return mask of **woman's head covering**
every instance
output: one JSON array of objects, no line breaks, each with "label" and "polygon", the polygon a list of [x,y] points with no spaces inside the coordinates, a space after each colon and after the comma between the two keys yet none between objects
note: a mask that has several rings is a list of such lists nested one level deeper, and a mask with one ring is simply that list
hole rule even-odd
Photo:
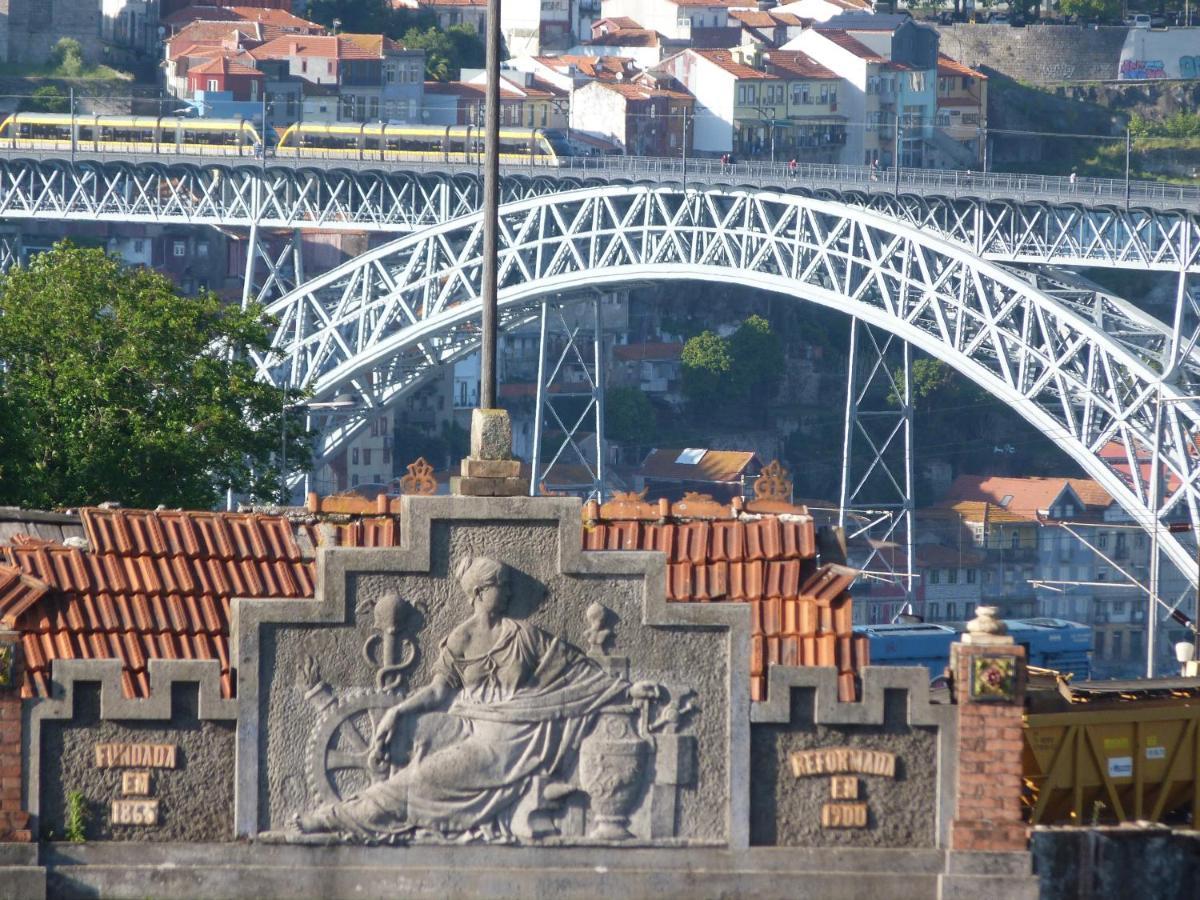
[{"label": "woman's head covering", "polygon": [[454,576],[469,598],[473,599],[478,591],[484,588],[499,585],[502,579],[504,568],[503,564],[487,557],[477,557],[467,556],[460,559],[454,567]]}]

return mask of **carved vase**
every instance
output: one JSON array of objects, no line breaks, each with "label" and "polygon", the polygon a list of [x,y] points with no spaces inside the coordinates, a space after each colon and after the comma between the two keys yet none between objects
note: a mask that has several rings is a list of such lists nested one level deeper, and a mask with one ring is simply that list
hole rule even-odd
[{"label": "carved vase", "polygon": [[589,837],[606,840],[625,840],[633,837],[628,828],[630,817],[643,793],[650,744],[638,735],[636,729],[636,708],[622,706],[608,709],[600,713],[596,726],[580,748],[580,785],[589,795],[593,822],[589,830]]}]

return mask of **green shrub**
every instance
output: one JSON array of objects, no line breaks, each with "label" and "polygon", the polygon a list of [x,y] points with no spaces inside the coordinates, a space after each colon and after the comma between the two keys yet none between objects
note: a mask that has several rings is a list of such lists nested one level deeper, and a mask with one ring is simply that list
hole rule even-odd
[{"label": "green shrub", "polygon": [[86,828],[88,816],[87,804],[82,791],[74,790],[67,793],[67,802],[66,819],[64,829],[66,839],[73,843],[82,843],[86,841]]}]

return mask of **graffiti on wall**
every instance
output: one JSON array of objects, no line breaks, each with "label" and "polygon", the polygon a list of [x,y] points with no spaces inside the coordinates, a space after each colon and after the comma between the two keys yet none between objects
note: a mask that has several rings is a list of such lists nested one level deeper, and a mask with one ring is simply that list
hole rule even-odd
[{"label": "graffiti on wall", "polygon": [[1122,59],[1119,78],[1123,80],[1138,80],[1163,79],[1168,78],[1163,60]]},{"label": "graffiti on wall", "polygon": [[1196,50],[1200,45],[1200,28],[1180,28],[1163,31],[1151,31],[1143,29],[1130,29],[1121,52],[1118,74],[1119,80],[1200,79],[1200,55]]}]

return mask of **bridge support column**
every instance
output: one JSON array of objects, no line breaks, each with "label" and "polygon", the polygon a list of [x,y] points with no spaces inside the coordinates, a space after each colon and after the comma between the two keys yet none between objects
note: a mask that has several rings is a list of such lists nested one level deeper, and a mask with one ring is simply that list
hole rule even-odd
[{"label": "bridge support column", "polygon": [[[604,374],[602,295],[597,291],[590,300],[570,302],[547,300],[541,303],[538,376],[531,457],[530,496],[550,491],[579,492],[603,502],[605,497]],[[566,454],[570,465],[579,464],[577,471],[586,473],[586,478],[549,479],[554,468]],[[568,403],[573,399],[586,399],[583,410],[574,416],[563,410],[564,401]],[[541,448],[548,434],[556,443],[547,463]],[[586,336],[591,331],[591,353],[587,349]],[[592,445],[594,458],[586,451],[587,443]],[[590,424],[595,435],[587,432]]]},{"label": "bridge support column", "polygon": [[[910,345],[891,335],[885,335],[852,317],[848,365],[839,524],[850,529],[848,537],[867,535],[873,543],[861,567],[869,579],[889,581],[900,589],[902,602],[895,615],[906,611],[924,613],[914,608],[914,547],[913,448]],[[901,366],[893,371],[889,364],[898,360]]]}]

